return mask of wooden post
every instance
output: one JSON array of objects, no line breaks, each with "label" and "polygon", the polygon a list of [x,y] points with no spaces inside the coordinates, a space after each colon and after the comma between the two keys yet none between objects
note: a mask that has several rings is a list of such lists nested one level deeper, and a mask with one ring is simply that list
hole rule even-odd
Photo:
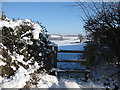
[{"label": "wooden post", "polygon": [[[89,52],[86,52],[86,69],[89,70]],[[85,76],[85,81],[89,80],[88,79],[88,73],[86,73]]]},{"label": "wooden post", "polygon": [[86,52],[86,69],[90,70],[89,69],[89,54],[90,53]]},{"label": "wooden post", "polygon": [[54,68],[57,68],[57,57],[58,47],[56,46],[54,46]]},{"label": "wooden post", "polygon": [[51,51],[49,55],[49,69],[53,68],[52,67],[52,47],[54,46],[49,46],[50,51]]}]

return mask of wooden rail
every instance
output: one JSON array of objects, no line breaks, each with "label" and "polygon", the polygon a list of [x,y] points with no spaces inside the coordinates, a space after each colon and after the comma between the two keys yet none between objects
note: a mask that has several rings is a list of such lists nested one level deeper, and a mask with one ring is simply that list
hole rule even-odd
[{"label": "wooden rail", "polygon": [[82,69],[80,70],[53,70],[55,71],[65,73],[85,73],[86,74],[90,72],[89,70]]},{"label": "wooden rail", "polygon": [[86,59],[84,60],[57,60],[57,62],[77,62],[82,63],[86,63]]},{"label": "wooden rail", "polygon": [[87,51],[83,51],[71,50],[58,50],[58,52],[65,53],[87,53]]},{"label": "wooden rail", "polygon": [[[85,53],[87,55],[86,59],[82,60],[60,60],[54,59],[58,61],[54,61],[57,62],[73,62],[86,63],[86,69],[90,70],[89,69],[89,60],[88,56],[89,52],[88,51],[84,51],[72,50],[57,50],[57,53]],[[56,65],[55,66],[57,67],[57,63],[55,63]]]}]

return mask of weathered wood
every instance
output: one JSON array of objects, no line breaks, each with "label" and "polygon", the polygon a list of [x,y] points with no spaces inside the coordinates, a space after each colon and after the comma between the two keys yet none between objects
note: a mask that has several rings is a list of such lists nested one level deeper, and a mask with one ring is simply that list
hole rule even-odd
[{"label": "weathered wood", "polygon": [[57,57],[58,47],[56,45],[54,48],[54,68],[57,68]]},{"label": "weathered wood", "polygon": [[[88,73],[90,72],[89,69],[89,56],[88,58],[89,54],[88,51],[83,51],[69,50],[58,50],[58,47],[57,46],[53,46],[54,48],[54,52],[53,50],[54,54],[54,68],[57,68],[57,62],[70,62],[81,63],[85,63],[86,65],[86,69],[74,70],[57,70],[59,69],[51,70],[57,72],[60,73],[58,72],[67,73],[85,73],[85,77],[87,77]],[[57,60],[57,54],[60,53],[85,53],[86,55],[86,59],[80,60]],[[51,53],[51,57],[52,59],[52,55]]]},{"label": "weathered wood", "polygon": [[49,46],[50,51],[49,58],[49,69],[53,68],[52,67],[52,47],[54,46]]},{"label": "weathered wood", "polygon": [[58,72],[65,73],[89,73],[91,71],[82,69],[80,70],[52,70],[57,72],[60,73]]},{"label": "weathered wood", "polygon": [[57,60],[57,62],[77,62],[82,63],[86,63],[86,59],[84,60]]},{"label": "weathered wood", "polygon": [[[87,52],[86,55],[86,69],[89,70],[89,52]],[[85,75],[85,80],[87,81],[89,75],[88,74],[87,72]]]},{"label": "weathered wood", "polygon": [[86,56],[86,69],[90,70],[89,69],[89,53],[87,51]]},{"label": "weathered wood", "polygon": [[81,51],[69,50],[58,50],[58,52],[67,53],[86,53],[88,51]]}]

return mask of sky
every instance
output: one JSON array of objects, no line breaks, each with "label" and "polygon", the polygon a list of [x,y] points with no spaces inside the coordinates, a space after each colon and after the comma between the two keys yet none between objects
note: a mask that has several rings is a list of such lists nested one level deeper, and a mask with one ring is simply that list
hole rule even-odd
[{"label": "sky", "polygon": [[71,35],[76,35],[81,34],[85,35],[85,32],[83,28],[83,24],[84,24],[80,16],[83,16],[84,18],[84,14],[83,11],[80,9],[81,8],[73,5],[78,5],[74,2],[3,2],[2,5],[3,11],[9,19],[13,18],[28,19],[33,19],[31,20],[42,22],[43,25],[47,28],[48,32],[48,33],[53,34],[57,34],[66,35],[70,34]]}]

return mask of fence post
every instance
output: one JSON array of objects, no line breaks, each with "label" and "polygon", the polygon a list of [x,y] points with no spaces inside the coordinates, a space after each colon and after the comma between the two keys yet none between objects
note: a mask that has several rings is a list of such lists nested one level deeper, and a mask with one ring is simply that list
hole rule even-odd
[{"label": "fence post", "polygon": [[89,52],[87,50],[86,55],[86,69],[90,70],[89,69]]},{"label": "fence post", "polygon": [[54,68],[57,68],[57,57],[58,47],[56,46],[54,46]]},{"label": "fence post", "polygon": [[54,46],[49,46],[50,51],[51,51],[49,55],[49,69],[53,68],[52,67],[52,47]]},{"label": "fence post", "polygon": [[[86,55],[86,69],[89,70],[89,52],[87,50]],[[85,76],[85,81],[87,81],[89,76],[88,77],[88,73],[86,73]]]}]

